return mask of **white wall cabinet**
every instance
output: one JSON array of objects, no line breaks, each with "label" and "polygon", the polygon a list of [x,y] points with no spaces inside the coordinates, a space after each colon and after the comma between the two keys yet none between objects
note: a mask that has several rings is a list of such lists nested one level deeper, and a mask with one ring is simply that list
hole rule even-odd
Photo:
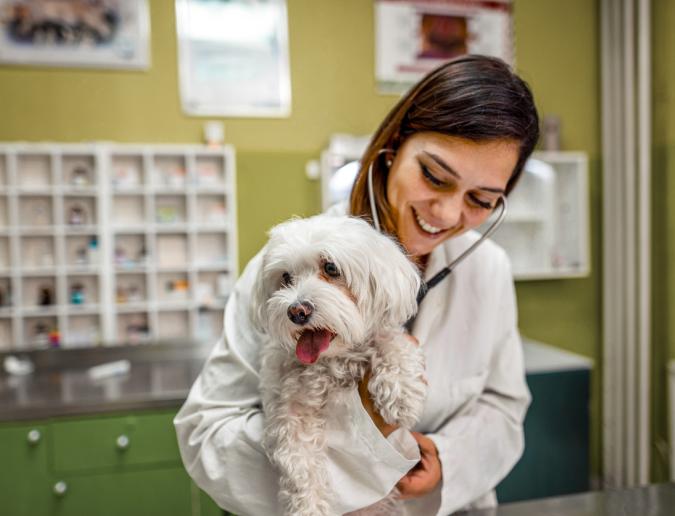
[{"label": "white wall cabinet", "polygon": [[39,348],[58,344],[65,347],[178,338],[215,339],[221,330],[224,304],[238,272],[234,149],[230,145],[216,150],[194,145],[56,144],[7,144],[0,144],[0,349]]}]

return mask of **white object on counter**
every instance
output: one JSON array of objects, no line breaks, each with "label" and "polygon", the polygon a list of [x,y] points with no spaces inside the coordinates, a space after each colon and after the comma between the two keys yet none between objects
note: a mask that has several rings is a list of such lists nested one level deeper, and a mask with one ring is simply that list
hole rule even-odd
[{"label": "white object on counter", "polygon": [[18,375],[16,376],[31,374],[34,370],[34,365],[31,360],[27,358],[21,359],[15,356],[12,355],[5,357],[3,365],[6,373],[10,375]]},{"label": "white object on counter", "polygon": [[555,372],[575,370],[589,370],[593,368],[593,360],[587,357],[580,355],[546,344],[522,337],[526,373],[538,373]]},{"label": "white object on counter", "polygon": [[88,369],[88,376],[93,380],[98,380],[110,377],[127,374],[130,370],[130,361],[125,359],[117,361],[105,363],[100,365],[94,366]]}]

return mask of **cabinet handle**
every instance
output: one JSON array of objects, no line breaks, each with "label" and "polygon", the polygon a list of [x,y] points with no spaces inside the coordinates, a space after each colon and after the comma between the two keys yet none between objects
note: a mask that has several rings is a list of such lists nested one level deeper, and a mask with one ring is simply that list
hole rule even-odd
[{"label": "cabinet handle", "polygon": [[129,448],[130,444],[130,440],[128,436],[123,434],[119,436],[118,436],[116,440],[116,444],[117,448],[121,451],[123,451]]},{"label": "cabinet handle", "polygon": [[53,489],[53,493],[58,497],[62,497],[66,494],[68,487],[66,482],[64,481],[59,481],[54,484]]},{"label": "cabinet handle", "polygon": [[30,445],[36,445],[40,442],[41,438],[41,434],[40,430],[36,429],[32,429],[28,432],[27,436],[27,440]]}]

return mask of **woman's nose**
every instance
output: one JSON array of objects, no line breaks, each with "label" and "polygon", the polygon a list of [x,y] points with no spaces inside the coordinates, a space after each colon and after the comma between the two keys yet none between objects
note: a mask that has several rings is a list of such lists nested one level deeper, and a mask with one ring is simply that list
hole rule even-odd
[{"label": "woman's nose", "polygon": [[438,198],[432,203],[431,212],[435,219],[443,222],[443,228],[448,228],[456,226],[461,221],[463,207],[463,203],[461,195],[455,194],[445,195]]}]

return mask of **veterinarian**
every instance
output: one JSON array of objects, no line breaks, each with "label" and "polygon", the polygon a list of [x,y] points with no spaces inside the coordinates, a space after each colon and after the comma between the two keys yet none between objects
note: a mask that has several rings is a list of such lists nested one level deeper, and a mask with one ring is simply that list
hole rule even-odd
[{"label": "veterinarian", "polygon": [[[463,508],[495,506],[494,488],[516,463],[523,450],[523,421],[530,399],[526,384],[511,269],[505,253],[489,239],[475,249],[453,272],[428,291],[411,326],[410,342],[424,348],[429,394],[422,417],[413,433],[387,425],[372,407],[364,381],[353,397],[353,402],[333,414],[328,423],[329,468],[339,512],[353,511],[375,502],[397,485],[409,515],[447,515]],[[454,60],[431,73],[407,93],[384,119],[363,156],[349,205],[332,209],[373,220],[368,189],[368,169],[371,173],[375,213],[382,231],[395,236],[420,267],[427,281],[471,246],[480,236],[473,230],[485,222],[516,183],[538,137],[538,117],[530,90],[503,62],[489,57],[468,56]],[[258,384],[260,336],[252,327],[248,312],[251,287],[260,264],[260,254],[245,269],[226,307],[224,332],[175,420],[182,457],[190,475],[219,505],[239,515],[277,515],[277,477],[260,445],[263,425]]]}]

